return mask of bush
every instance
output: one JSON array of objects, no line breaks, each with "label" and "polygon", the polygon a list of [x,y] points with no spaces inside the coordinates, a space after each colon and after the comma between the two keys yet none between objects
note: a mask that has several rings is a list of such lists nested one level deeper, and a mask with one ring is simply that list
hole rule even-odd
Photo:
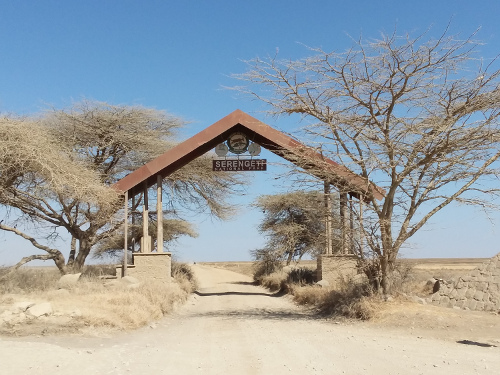
[{"label": "bush", "polygon": [[301,285],[312,284],[315,282],[315,271],[309,268],[305,267],[301,267],[297,268],[293,268],[288,274],[287,281],[290,284],[297,284]]},{"label": "bush", "polygon": [[37,292],[53,289],[61,276],[60,272],[54,267],[36,267],[28,268],[22,267],[9,274],[5,279],[1,278],[12,270],[8,267],[2,267],[0,270],[0,293],[4,294],[8,293]]},{"label": "bush", "polygon": [[321,314],[339,316],[354,319],[368,320],[373,317],[376,311],[376,302],[379,298],[373,292],[373,287],[367,282],[362,283],[344,283],[338,290],[330,290],[318,304],[318,309]]},{"label": "bush", "polygon": [[289,290],[287,281],[288,277],[288,273],[281,270],[267,275],[263,275],[257,280],[259,284],[273,292],[279,291],[283,291],[285,292]]},{"label": "bush", "polygon": [[279,256],[274,252],[268,249],[259,249],[251,251],[255,260],[254,267],[254,280],[259,282],[262,277],[282,270],[283,266],[282,262]]},{"label": "bush", "polygon": [[177,261],[172,261],[171,268],[172,276],[182,289],[188,293],[191,293],[197,289],[198,285],[197,281],[193,272],[189,265],[185,263],[175,262]]}]

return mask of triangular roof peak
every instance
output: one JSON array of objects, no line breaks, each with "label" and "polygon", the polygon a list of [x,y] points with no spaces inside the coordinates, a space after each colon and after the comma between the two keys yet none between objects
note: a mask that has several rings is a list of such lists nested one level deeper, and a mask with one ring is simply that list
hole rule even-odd
[{"label": "triangular roof peak", "polygon": [[145,180],[149,187],[156,183],[158,174],[165,177],[186,165],[191,161],[212,149],[218,144],[225,142],[231,133],[238,131],[244,133],[254,142],[299,166],[318,178],[327,180],[342,190],[351,192],[357,196],[361,194],[365,196],[373,194],[378,200],[384,196],[384,191],[366,179],[354,173],[347,168],[323,156],[312,148],[304,145],[296,140],[247,114],[241,110],[237,109],[225,117],[141,167],[128,175],[112,186],[121,193],[128,191],[130,197],[142,191]]}]

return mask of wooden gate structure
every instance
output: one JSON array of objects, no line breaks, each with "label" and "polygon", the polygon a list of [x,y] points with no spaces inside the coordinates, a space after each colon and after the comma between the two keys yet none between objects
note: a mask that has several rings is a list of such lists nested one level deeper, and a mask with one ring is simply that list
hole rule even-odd
[{"label": "wooden gate structure", "polygon": [[[383,198],[385,192],[368,180],[354,173],[347,168],[325,157],[312,148],[305,145],[240,110],[235,111],[126,176],[113,185],[114,189],[124,196],[125,220],[125,239],[122,275],[127,275],[127,271],[141,279],[156,279],[170,281],[170,253],[163,253],[162,184],[163,178],[173,173],[198,157],[213,149],[219,144],[225,142],[232,133],[241,132],[254,142],[305,170],[310,174],[324,181],[325,198],[325,207],[331,207],[330,196],[330,188],[332,184],[340,193],[340,216],[342,232],[342,247],[336,251],[332,248],[332,227],[331,218],[326,217],[326,235],[327,241],[324,254],[318,261],[318,279],[320,280],[333,269],[346,267],[339,263],[339,256],[351,266],[353,259],[349,252],[347,233],[349,228],[348,221],[352,223],[353,217],[348,215],[348,204],[350,196],[352,213],[353,197],[358,200],[361,208],[364,197]],[[143,192],[143,234],[140,253],[134,253],[134,265],[128,265],[127,258],[128,245],[127,241],[128,231],[128,200]],[[157,250],[153,251],[148,229],[148,189],[155,185],[157,189]]]}]

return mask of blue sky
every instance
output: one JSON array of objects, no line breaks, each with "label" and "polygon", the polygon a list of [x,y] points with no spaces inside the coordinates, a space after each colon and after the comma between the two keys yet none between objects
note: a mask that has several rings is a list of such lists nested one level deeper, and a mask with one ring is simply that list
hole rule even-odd
[{"label": "blue sky", "polygon": [[[12,1],[0,0],[0,113],[33,114],[49,106],[62,107],[84,97],[117,104],[138,104],[165,110],[191,122],[182,133],[183,138],[193,135],[238,108],[277,128],[290,132],[301,126],[293,118],[277,120],[263,116],[263,105],[222,88],[238,84],[229,75],[244,72],[246,68],[243,60],[274,55],[278,49],[282,58],[298,58],[307,56],[308,52],[304,45],[342,51],[351,45],[350,37],[376,37],[383,31],[391,33],[397,26],[399,32],[422,33],[431,26],[430,35],[438,35],[451,20],[451,32],[466,36],[481,27],[478,38],[485,42],[480,51],[483,57],[491,58],[500,53],[500,29],[498,22],[500,4],[497,0],[475,1],[335,1],[258,0],[250,1],[90,1]],[[277,192],[282,183],[275,179],[271,167],[271,172],[256,174],[247,195],[237,201],[242,213],[231,223],[213,223],[208,219],[197,224],[201,236],[195,241],[182,241],[175,251],[182,260],[249,260],[249,250],[263,243],[255,228],[260,216],[247,205],[257,194]],[[500,234],[492,223],[480,212],[459,207],[451,207],[436,217],[428,228],[412,239],[412,247],[404,251],[408,257],[489,257],[500,251],[496,240]],[[13,262],[31,251],[29,245],[0,232],[0,265]]]}]

